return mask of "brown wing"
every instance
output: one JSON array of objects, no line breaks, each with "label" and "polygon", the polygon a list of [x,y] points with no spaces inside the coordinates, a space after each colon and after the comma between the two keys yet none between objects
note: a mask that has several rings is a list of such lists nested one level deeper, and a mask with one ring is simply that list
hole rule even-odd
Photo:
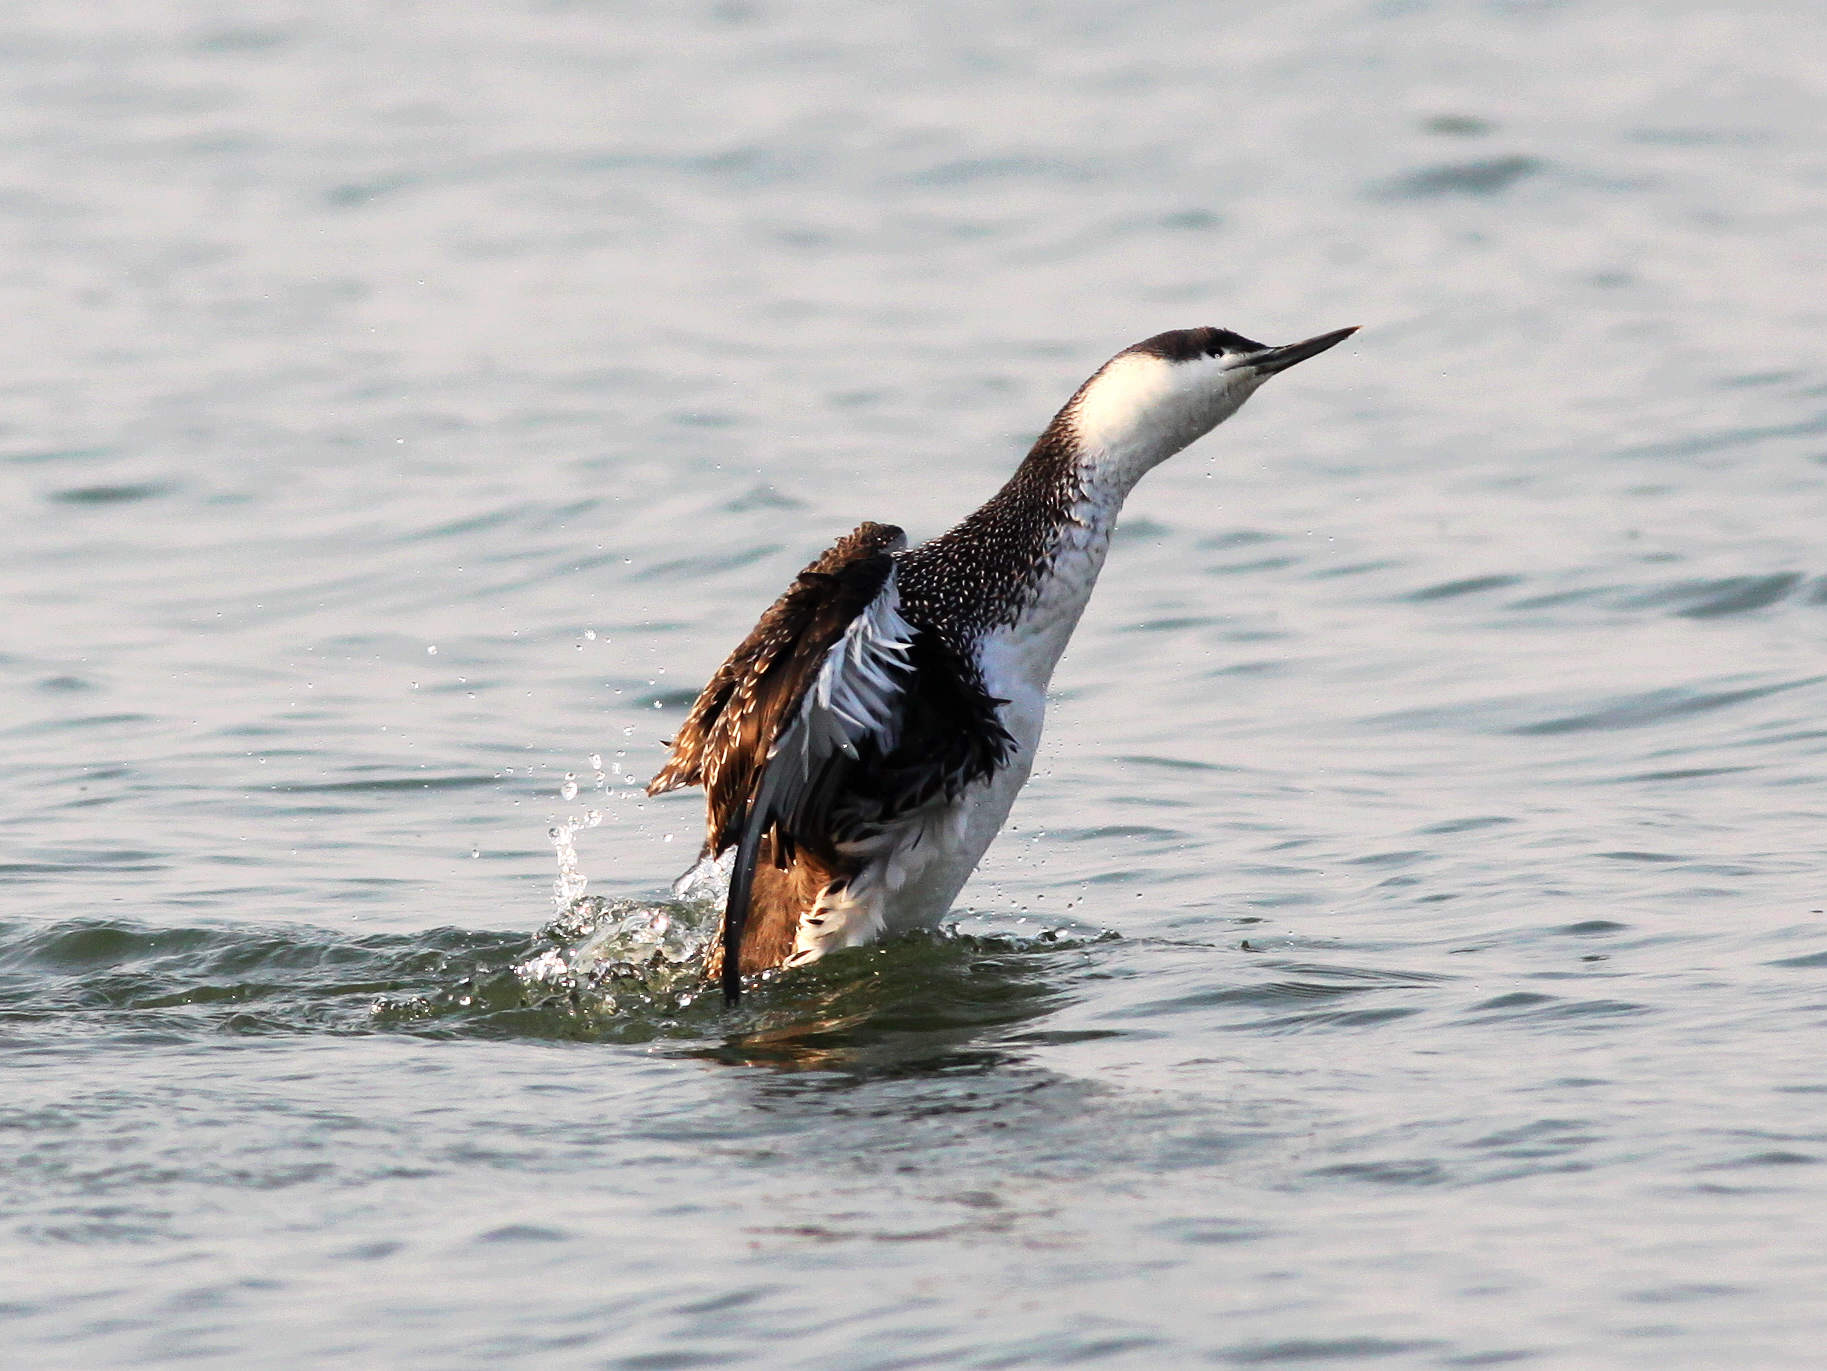
[{"label": "brown wing", "polygon": [[901,528],[866,521],[840,540],[802,571],[711,678],[672,743],[670,758],[646,788],[651,796],[689,785],[703,785],[707,799],[707,846],[720,853],[736,842],[773,746],[796,714],[828,651],[878,593],[893,570],[892,554],[906,545]]}]

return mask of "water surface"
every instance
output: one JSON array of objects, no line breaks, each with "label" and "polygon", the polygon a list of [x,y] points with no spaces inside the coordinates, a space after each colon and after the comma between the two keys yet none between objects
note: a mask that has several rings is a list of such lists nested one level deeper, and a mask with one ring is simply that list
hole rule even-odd
[{"label": "water surface", "polygon": [[[662,13],[583,4],[83,7],[25,2],[0,19],[0,509],[0,1010],[4,1336],[23,1366],[500,1367],[1814,1366],[1823,1335],[1827,987],[1827,577],[1823,19],[1805,5],[1318,3],[1267,8],[713,5]],[[668,893],[700,838],[694,799],[639,796],[695,689],[797,567],[862,517],[932,535],[996,487],[1053,410],[1110,352],[1162,328],[1210,323],[1277,341],[1364,325],[1140,487],[1063,668],[1036,777],[945,936],[867,950],[776,981],[729,1015],[695,989],[707,905]]]}]

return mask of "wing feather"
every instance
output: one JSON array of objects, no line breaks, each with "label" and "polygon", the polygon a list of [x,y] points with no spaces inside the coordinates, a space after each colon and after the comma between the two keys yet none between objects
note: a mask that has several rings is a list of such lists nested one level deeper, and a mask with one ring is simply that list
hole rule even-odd
[{"label": "wing feather", "polygon": [[843,638],[851,622],[869,605],[893,570],[892,553],[905,544],[900,528],[865,522],[806,567],[711,678],[676,735],[667,761],[647,787],[655,796],[683,786],[702,785],[708,794],[709,849],[720,853],[736,842],[741,812],[753,796],[761,770],[784,729],[790,724],[830,647]]},{"label": "wing feather", "polygon": [[750,908],[755,867],[763,837],[772,832],[775,860],[786,865],[802,843],[827,859],[835,857],[839,809],[850,779],[868,756],[881,755],[892,747],[910,672],[906,660],[914,632],[899,613],[899,596],[891,567],[875,597],[845,625],[842,637],[826,649],[808,686],[766,753],[751,800],[743,807],[723,927],[722,987],[729,1004],[739,999],[742,937]]}]

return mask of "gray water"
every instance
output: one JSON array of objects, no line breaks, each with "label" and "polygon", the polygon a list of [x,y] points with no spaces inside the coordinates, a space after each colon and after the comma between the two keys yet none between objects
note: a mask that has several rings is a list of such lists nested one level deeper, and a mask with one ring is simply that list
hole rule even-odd
[{"label": "gray water", "polygon": [[[1818,1366],[1827,1329],[1827,551],[1827,10],[1799,3],[860,5],[14,4],[0,18],[0,1062],[0,1361],[22,1367],[507,1367]],[[838,957],[724,1010],[693,992],[709,903],[668,893],[700,839],[697,798],[639,796],[695,689],[797,567],[862,517],[932,535],[996,487],[1059,402],[1110,352],[1162,328],[1211,323],[1277,342],[1360,323],[1353,341],[1277,379],[1232,423],[1142,484],[1057,685],[1041,765],[947,934]]]}]

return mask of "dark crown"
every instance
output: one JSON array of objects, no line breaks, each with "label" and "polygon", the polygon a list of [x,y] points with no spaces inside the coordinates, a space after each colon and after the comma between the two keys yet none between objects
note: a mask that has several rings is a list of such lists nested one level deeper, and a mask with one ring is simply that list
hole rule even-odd
[{"label": "dark crown", "polygon": [[1176,363],[1196,360],[1203,357],[1261,351],[1266,346],[1227,330],[1211,327],[1165,331],[1125,349],[1126,353],[1151,355]]}]

